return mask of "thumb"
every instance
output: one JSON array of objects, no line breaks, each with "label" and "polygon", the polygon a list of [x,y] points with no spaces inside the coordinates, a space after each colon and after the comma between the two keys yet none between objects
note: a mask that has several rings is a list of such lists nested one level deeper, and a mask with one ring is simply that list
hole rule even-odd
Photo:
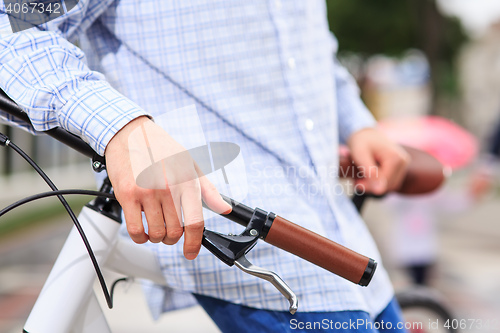
[{"label": "thumb", "polygon": [[225,215],[230,213],[232,210],[232,206],[229,204],[222,198],[217,189],[204,175],[201,175],[199,179],[201,189],[201,193],[203,200],[210,209],[216,213]]}]

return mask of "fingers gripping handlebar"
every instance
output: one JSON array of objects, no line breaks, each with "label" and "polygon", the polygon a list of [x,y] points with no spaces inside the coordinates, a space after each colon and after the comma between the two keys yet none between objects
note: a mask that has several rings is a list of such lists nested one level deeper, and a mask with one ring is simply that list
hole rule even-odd
[{"label": "fingers gripping handlebar", "polygon": [[[410,162],[407,169],[405,177],[401,186],[394,191],[401,194],[412,195],[430,193],[441,186],[445,178],[445,170],[442,164],[433,156],[423,151],[407,146],[402,146],[410,156]],[[348,154],[342,154],[339,158],[339,163],[340,175],[355,175],[362,174],[355,171],[357,167]]]},{"label": "fingers gripping handlebar", "polygon": [[[445,180],[446,170],[442,164],[433,156],[423,151],[407,146],[402,146],[406,151],[410,157],[410,161],[403,182],[399,188],[394,190],[394,192],[405,195],[416,195],[429,193],[440,187]],[[347,175],[356,177],[359,174],[364,174],[357,172],[358,168],[350,158],[349,153],[339,155],[339,174],[341,177]],[[374,195],[369,193],[365,193],[360,195],[355,193],[352,200],[357,210],[360,212],[366,199],[370,197],[382,197],[385,195]]]}]

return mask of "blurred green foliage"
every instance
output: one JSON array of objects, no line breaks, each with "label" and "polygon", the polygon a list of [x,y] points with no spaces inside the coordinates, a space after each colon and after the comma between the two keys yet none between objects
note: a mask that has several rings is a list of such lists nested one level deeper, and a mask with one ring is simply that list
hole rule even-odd
[{"label": "blurred green foliage", "polygon": [[409,49],[414,48],[422,50],[428,58],[432,72],[434,88],[439,92],[456,93],[456,88],[453,62],[459,51],[462,44],[468,39],[459,20],[452,17],[445,17],[440,13],[434,0],[326,0],[327,4],[330,28],[335,34],[339,41],[339,53],[348,52],[354,52],[366,57],[376,54],[384,54],[392,56],[399,56]]},{"label": "blurred green foliage", "polygon": [[412,11],[410,1],[404,0],[332,0],[327,0],[328,16],[330,27],[339,40],[340,50],[344,50],[369,55],[380,53],[391,55],[398,55],[410,48],[414,48],[418,45],[416,32],[418,26],[416,16]]}]

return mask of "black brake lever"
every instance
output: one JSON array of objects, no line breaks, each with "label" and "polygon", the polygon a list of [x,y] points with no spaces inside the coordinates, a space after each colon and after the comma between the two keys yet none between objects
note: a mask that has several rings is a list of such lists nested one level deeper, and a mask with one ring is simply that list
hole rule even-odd
[{"label": "black brake lever", "polygon": [[[275,213],[269,213],[256,207],[253,212],[244,231],[238,235],[225,235],[206,229],[203,234],[202,245],[206,248],[219,259],[229,266],[235,265],[245,273],[261,278],[272,283],[289,301],[289,310],[291,314],[295,313],[298,307],[298,301],[296,295],[280,277],[275,273],[252,264],[245,256],[256,244],[259,238],[265,239],[271,221],[271,224],[275,217]],[[244,210],[242,213],[241,208],[237,208],[237,202],[224,196],[222,197],[233,206],[233,210],[228,215],[220,215],[233,220],[240,219],[244,216],[248,216],[248,211],[249,207],[242,205]]]}]

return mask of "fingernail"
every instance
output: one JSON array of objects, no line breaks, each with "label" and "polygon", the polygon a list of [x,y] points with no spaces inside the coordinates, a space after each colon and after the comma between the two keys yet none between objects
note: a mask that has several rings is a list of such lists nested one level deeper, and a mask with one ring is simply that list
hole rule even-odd
[{"label": "fingernail", "polygon": [[226,210],[221,214],[226,215],[230,213],[231,213],[232,209],[232,206],[230,204],[226,203],[227,209],[228,210]]},{"label": "fingernail", "polygon": [[186,259],[191,260],[195,259],[197,257],[197,253],[186,253],[185,255]]}]

